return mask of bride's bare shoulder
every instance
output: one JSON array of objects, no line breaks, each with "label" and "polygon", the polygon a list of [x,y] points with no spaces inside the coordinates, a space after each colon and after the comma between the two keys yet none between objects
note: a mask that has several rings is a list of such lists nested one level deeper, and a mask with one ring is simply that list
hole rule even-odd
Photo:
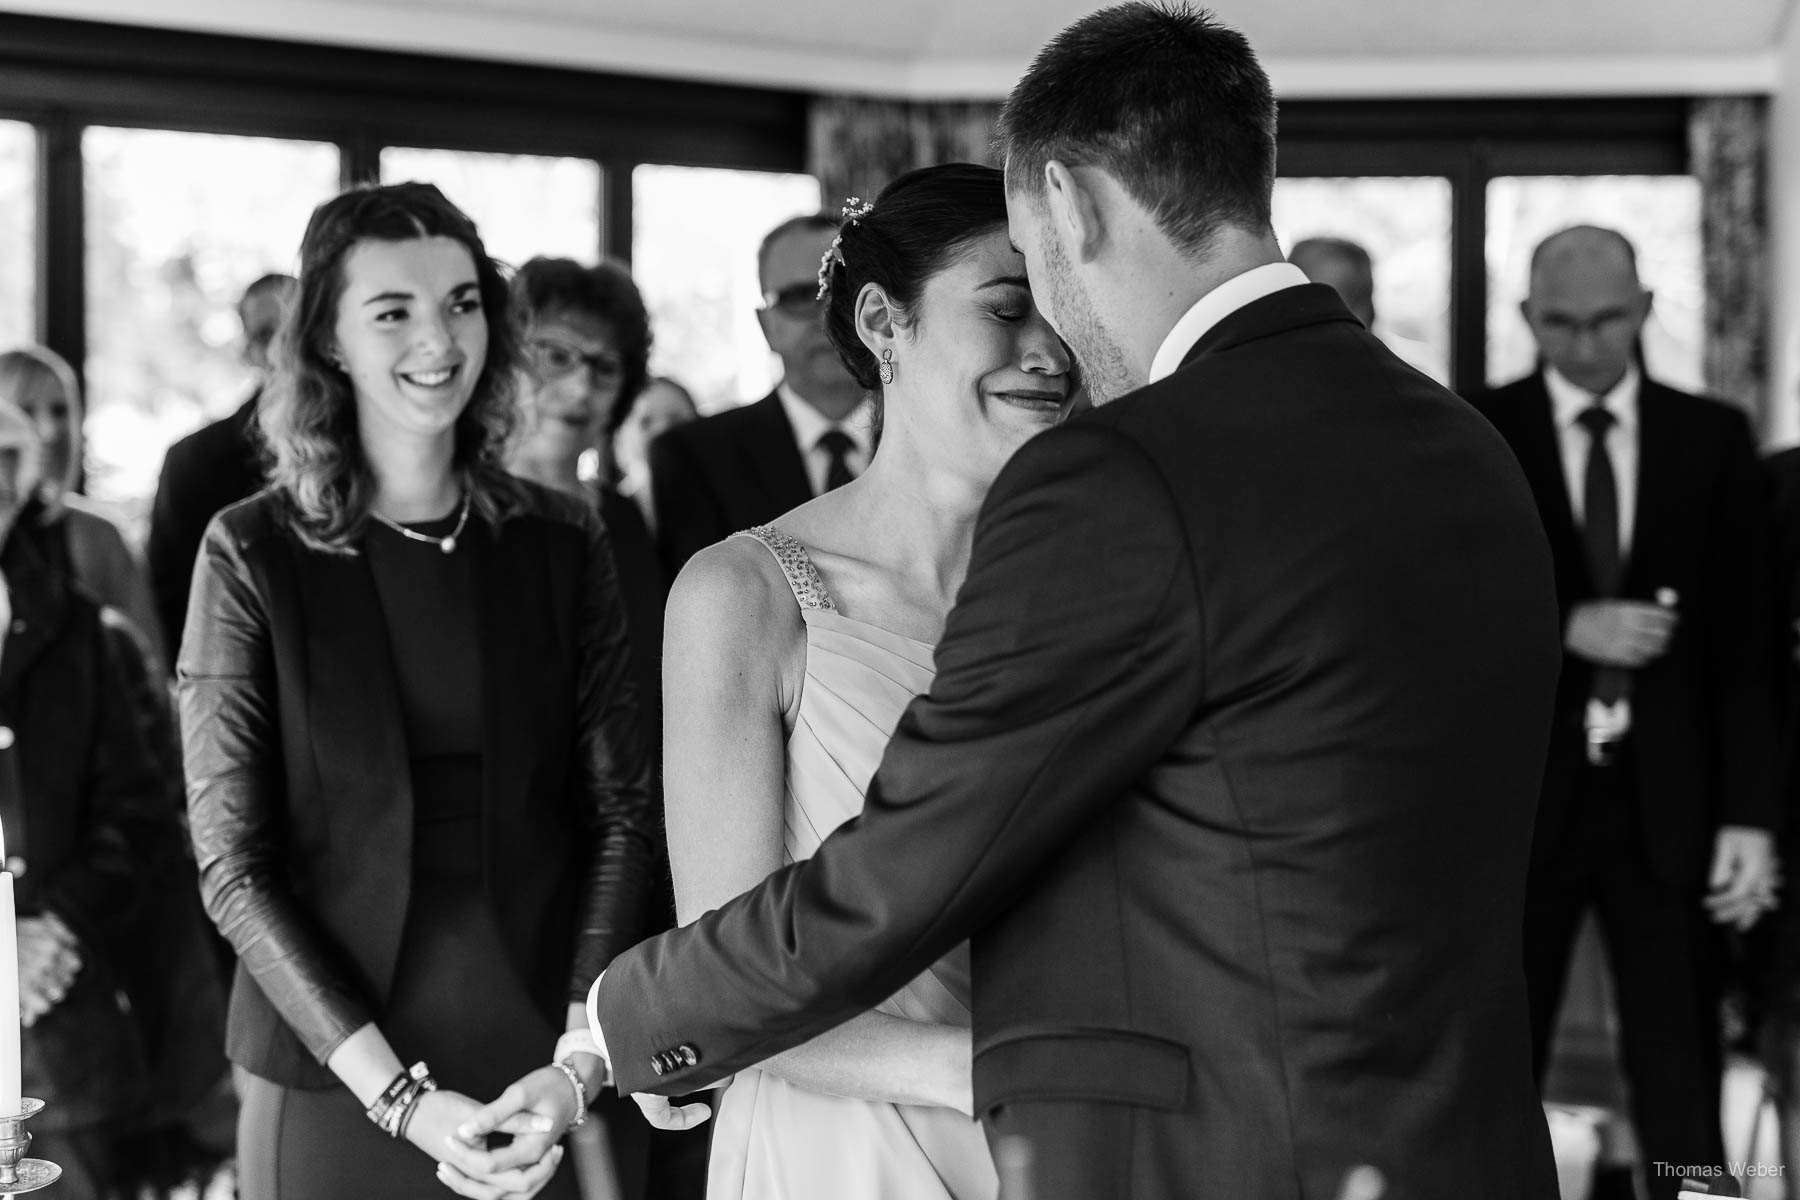
[{"label": "bride's bare shoulder", "polygon": [[765,545],[750,537],[730,537],[697,553],[680,572],[671,591],[666,618],[671,645],[678,632],[709,641],[801,627],[801,620],[795,597],[776,558]]}]

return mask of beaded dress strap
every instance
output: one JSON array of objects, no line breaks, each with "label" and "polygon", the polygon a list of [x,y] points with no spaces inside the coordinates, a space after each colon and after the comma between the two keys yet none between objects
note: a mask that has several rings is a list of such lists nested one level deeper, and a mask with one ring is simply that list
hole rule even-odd
[{"label": "beaded dress strap", "polygon": [[753,539],[764,545],[776,559],[798,603],[801,608],[836,613],[837,607],[826,589],[815,565],[801,543],[772,526],[763,525],[745,530],[736,535]]}]

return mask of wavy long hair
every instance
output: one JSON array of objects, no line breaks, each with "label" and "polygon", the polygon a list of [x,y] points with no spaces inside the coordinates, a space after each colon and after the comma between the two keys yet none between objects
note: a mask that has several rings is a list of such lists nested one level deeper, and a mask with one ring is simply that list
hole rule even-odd
[{"label": "wavy long hair", "polygon": [[302,241],[298,294],[274,346],[274,372],[258,408],[258,422],[267,449],[270,483],[285,496],[297,535],[313,549],[352,554],[373,502],[377,484],[361,443],[354,393],[348,376],[333,365],[331,356],[339,302],[344,290],[343,264],[358,242],[448,237],[467,247],[475,266],[488,336],[486,356],[469,401],[455,423],[452,466],[478,514],[493,523],[517,504],[520,488],[504,467],[505,451],[516,421],[515,374],[521,353],[508,302],[508,285],[499,265],[489,257],[474,223],[431,184],[406,183],[350,189],[315,209]]}]

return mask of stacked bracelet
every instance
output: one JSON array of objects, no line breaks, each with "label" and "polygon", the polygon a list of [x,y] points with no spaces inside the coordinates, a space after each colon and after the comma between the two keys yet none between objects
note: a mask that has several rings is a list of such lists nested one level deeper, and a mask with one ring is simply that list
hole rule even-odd
[{"label": "stacked bracelet", "polygon": [[437,1090],[437,1085],[423,1061],[398,1074],[365,1113],[383,1132],[396,1139],[403,1137],[413,1111],[422,1095]]},{"label": "stacked bracelet", "polygon": [[572,1132],[580,1127],[587,1119],[588,1102],[585,1085],[571,1058],[566,1057],[552,1064],[566,1076],[575,1094],[575,1114],[564,1133]]}]

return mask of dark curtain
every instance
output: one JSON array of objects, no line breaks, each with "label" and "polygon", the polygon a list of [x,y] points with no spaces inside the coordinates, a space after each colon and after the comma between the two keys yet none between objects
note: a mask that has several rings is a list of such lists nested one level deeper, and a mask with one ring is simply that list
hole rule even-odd
[{"label": "dark curtain", "polygon": [[820,181],[826,211],[835,213],[849,196],[871,199],[893,178],[916,167],[962,161],[996,165],[991,140],[1000,105],[990,102],[917,102],[823,95],[812,102],[809,121],[809,169]]}]

